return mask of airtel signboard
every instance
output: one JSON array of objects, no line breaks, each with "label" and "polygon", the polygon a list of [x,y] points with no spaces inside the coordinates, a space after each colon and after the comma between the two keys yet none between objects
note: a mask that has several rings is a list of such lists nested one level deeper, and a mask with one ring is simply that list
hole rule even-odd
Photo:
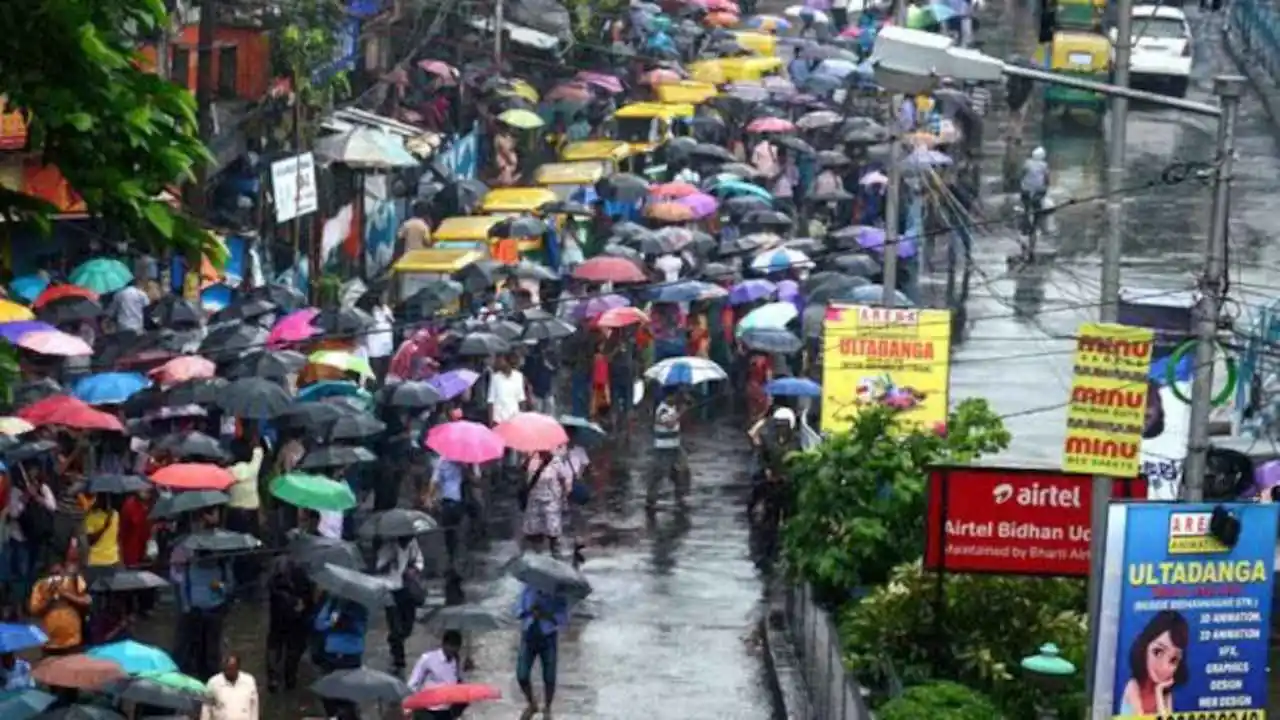
[{"label": "airtel signboard", "polygon": [[[1085,577],[1089,571],[1091,476],[1051,471],[983,467],[979,468],[939,468],[930,472],[924,565],[930,570]],[[1146,498],[1145,482],[1139,480],[1117,481],[1114,487],[1114,498]]]}]

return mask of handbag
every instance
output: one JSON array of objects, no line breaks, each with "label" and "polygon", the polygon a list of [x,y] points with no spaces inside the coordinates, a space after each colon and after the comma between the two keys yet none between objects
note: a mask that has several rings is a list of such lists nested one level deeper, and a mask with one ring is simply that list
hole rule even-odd
[{"label": "handbag", "polygon": [[416,608],[424,605],[427,599],[427,587],[422,577],[417,573],[406,572],[402,577],[402,589],[407,603]]}]

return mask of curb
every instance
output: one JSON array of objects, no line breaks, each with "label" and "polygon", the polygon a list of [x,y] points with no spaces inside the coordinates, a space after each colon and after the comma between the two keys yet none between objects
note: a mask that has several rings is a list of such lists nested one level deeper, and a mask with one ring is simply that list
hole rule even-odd
[{"label": "curb", "polygon": [[763,647],[764,662],[776,717],[788,720],[811,720],[811,712],[798,657],[786,629],[785,608],[780,593],[771,587],[767,594],[766,612],[758,622],[758,631]]},{"label": "curb", "polygon": [[1280,90],[1274,81],[1266,77],[1258,67],[1247,62],[1247,51],[1237,48],[1238,40],[1233,33],[1229,22],[1220,29],[1223,47],[1239,71],[1247,80],[1250,86],[1261,100],[1269,118],[1273,134],[1280,138]]}]

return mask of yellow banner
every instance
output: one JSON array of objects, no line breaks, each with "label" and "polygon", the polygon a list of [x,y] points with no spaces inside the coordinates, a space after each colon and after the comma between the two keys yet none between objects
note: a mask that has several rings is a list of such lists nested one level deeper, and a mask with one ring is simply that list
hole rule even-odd
[{"label": "yellow banner", "polygon": [[854,305],[832,305],[827,308],[823,329],[823,387],[821,429],[826,432],[836,432],[848,429],[860,408],[878,404],[897,408],[905,425],[929,428],[945,426],[948,411],[949,365],[951,330],[951,311],[880,308]]},{"label": "yellow banner", "polygon": [[1081,326],[1078,333],[1072,385],[1069,399],[1063,463],[1063,471],[1129,478],[1138,476],[1141,462],[1140,447],[1147,425],[1147,398],[1153,341],[1153,330],[1114,324],[1088,323]]}]

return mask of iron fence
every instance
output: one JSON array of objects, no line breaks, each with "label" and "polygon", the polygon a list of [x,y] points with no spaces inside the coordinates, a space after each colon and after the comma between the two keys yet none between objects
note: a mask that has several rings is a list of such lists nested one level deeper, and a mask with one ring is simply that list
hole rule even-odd
[{"label": "iron fence", "polygon": [[1264,71],[1268,79],[1273,83],[1280,81],[1280,9],[1270,0],[1231,0],[1228,11],[1228,27],[1238,42],[1238,47],[1250,64]]},{"label": "iron fence", "polygon": [[808,717],[814,720],[870,720],[871,716],[857,683],[843,665],[837,628],[830,615],[814,601],[812,590],[808,585],[792,586],[787,590],[785,612],[788,631],[795,649],[797,662],[808,695],[809,707]]}]

